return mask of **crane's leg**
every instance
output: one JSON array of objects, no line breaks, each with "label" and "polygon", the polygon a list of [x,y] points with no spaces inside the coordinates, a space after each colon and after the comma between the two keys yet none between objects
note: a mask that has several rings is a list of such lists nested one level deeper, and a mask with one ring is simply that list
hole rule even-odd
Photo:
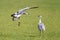
[{"label": "crane's leg", "polygon": [[40,36],[42,36],[42,30],[40,30]]},{"label": "crane's leg", "polygon": [[18,22],[18,26],[20,26],[20,22]]},{"label": "crane's leg", "polygon": [[14,22],[14,17],[12,19]]}]

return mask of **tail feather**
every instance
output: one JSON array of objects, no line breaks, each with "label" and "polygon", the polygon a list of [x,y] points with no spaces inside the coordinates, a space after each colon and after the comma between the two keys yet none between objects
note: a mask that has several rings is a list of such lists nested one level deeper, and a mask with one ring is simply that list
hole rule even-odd
[{"label": "tail feather", "polygon": [[29,9],[40,8],[38,7],[32,7]]}]

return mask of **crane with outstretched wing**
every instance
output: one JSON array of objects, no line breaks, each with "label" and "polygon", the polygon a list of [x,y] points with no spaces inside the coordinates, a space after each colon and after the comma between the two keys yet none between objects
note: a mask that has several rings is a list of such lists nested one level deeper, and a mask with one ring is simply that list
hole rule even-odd
[{"label": "crane with outstretched wing", "polygon": [[17,20],[18,19],[19,19],[22,14],[27,14],[28,16],[28,13],[24,11],[26,10],[38,8],[39,7],[26,7],[22,9],[21,9],[17,12],[15,12],[15,13],[11,15],[13,21]]}]

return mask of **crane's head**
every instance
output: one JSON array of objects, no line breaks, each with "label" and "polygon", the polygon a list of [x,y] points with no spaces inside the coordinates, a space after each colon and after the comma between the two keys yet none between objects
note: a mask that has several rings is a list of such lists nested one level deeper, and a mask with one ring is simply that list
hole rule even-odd
[{"label": "crane's head", "polygon": [[42,16],[39,17],[42,18]]},{"label": "crane's head", "polygon": [[39,15],[38,17],[41,18],[43,17]]}]

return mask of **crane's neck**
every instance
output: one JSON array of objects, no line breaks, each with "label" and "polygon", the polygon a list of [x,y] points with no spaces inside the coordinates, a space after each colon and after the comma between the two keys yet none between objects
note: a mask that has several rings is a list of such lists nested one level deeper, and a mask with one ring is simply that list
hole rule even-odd
[{"label": "crane's neck", "polygon": [[39,23],[42,23],[41,18],[39,19]]},{"label": "crane's neck", "polygon": [[42,21],[42,17],[40,15],[39,19],[40,17],[39,22],[40,23],[42,23],[41,19]]}]

